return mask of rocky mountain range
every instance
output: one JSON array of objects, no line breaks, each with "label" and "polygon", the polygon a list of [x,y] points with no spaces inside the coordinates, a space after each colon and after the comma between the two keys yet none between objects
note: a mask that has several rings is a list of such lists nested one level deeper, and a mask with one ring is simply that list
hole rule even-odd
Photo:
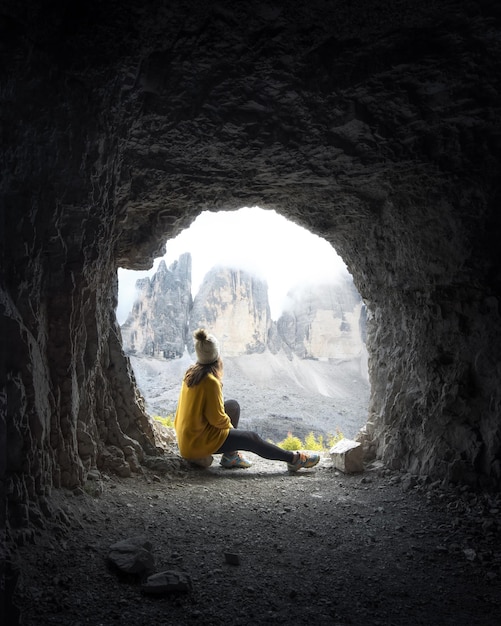
[{"label": "rocky mountain range", "polygon": [[180,357],[187,351],[193,355],[192,331],[201,326],[208,328],[219,339],[223,356],[230,357],[260,353],[267,350],[274,354],[283,352],[290,360],[294,355],[302,359],[351,359],[360,356],[365,344],[365,307],[349,275],[337,282],[296,288],[288,293],[288,304],[277,321],[271,319],[267,282],[243,270],[224,267],[214,267],[206,275],[194,300],[191,294],[191,254],[185,253],[169,267],[162,260],[154,276],[136,281],[138,296],[126,321],[121,328],[124,347],[129,354],[146,355],[171,359]]}]

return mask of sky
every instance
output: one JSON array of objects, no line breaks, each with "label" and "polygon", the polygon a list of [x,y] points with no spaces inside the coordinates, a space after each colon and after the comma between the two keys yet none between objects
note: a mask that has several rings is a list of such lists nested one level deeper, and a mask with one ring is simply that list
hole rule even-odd
[{"label": "sky", "polygon": [[206,273],[213,267],[218,265],[245,270],[267,281],[270,307],[272,319],[277,320],[282,311],[288,291],[295,286],[335,281],[349,274],[341,258],[327,241],[288,220],[274,211],[264,210],[257,207],[246,207],[235,211],[202,212],[188,229],[181,232],[176,238],[166,241],[166,256],[156,259],[151,269],[146,271],[118,270],[119,290],[117,318],[120,325],[124,322],[132,308],[136,295],[135,282],[140,278],[154,274],[163,257],[168,268],[186,251],[192,254],[192,293],[194,298]]}]

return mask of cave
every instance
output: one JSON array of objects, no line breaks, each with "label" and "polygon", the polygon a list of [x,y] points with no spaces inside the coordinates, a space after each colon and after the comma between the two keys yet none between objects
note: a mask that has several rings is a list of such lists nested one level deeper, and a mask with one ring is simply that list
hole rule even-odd
[{"label": "cave", "polygon": [[494,0],[416,3],[405,0],[343,2],[297,1],[200,3],[195,0],[165,3],[160,0],[62,3],[29,1],[2,3],[2,275],[0,288],[2,323],[2,482],[6,504],[4,521],[10,540],[51,513],[53,490],[83,486],[92,471],[114,471],[125,477],[160,452],[124,350],[116,317],[118,267],[146,270],[163,251],[165,241],[185,229],[203,210],[228,210],[251,205],[272,209],[327,240],[341,254],[368,309],[367,341],[371,390],[366,428],[380,461],[390,468],[478,489],[501,488],[501,341],[499,244],[501,187],[501,10]]}]

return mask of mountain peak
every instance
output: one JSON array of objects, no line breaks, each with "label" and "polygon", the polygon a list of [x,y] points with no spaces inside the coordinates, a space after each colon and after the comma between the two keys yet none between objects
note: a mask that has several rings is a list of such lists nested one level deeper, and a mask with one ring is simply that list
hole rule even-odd
[{"label": "mountain peak", "polygon": [[267,283],[244,270],[215,266],[208,271],[194,300],[191,296],[191,254],[185,253],[168,268],[162,259],[152,279],[144,279],[132,311],[122,329],[124,347],[128,352],[168,358],[179,358],[186,349],[193,354],[192,332],[196,327],[205,326],[219,338],[223,357],[237,356],[269,351],[275,354],[281,351],[291,358],[295,355],[300,358],[327,359],[349,359],[361,355],[365,338],[365,310],[362,301],[351,280],[334,284],[310,285],[289,291],[289,307],[276,322],[271,319]]}]

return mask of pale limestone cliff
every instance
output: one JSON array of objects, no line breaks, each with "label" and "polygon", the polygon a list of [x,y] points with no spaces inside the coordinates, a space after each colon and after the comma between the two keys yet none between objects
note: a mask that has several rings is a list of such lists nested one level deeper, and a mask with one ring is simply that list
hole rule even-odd
[{"label": "pale limestone cliff", "polygon": [[[226,268],[213,268],[205,277],[198,293],[195,298],[190,316],[190,327],[192,331],[199,327],[206,327],[219,339],[222,356],[236,356],[264,351],[267,345],[267,339],[271,321],[267,283],[242,270],[237,270]],[[191,337],[188,344],[190,352],[193,351]]]}]

